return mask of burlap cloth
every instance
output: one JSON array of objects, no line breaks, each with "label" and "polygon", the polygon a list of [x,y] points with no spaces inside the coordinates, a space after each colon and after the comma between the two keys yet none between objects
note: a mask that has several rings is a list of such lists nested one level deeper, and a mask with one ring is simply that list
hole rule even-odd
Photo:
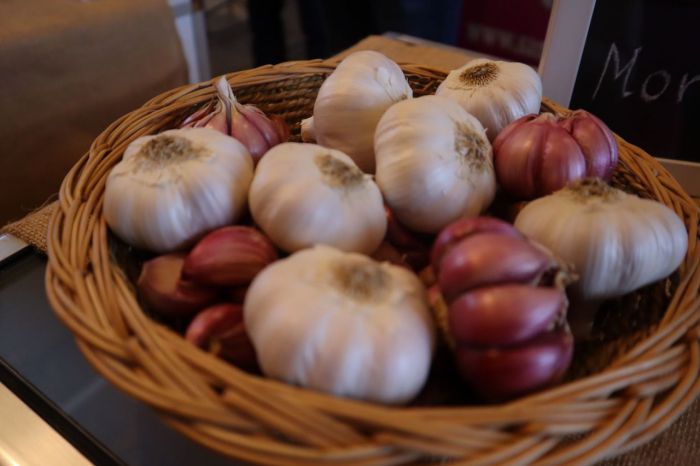
[{"label": "burlap cloth", "polygon": [[[601,466],[700,466],[700,412],[700,400],[696,400],[667,430],[648,443],[626,454],[598,463]],[[396,60],[424,64],[428,66],[449,69],[457,67],[477,55],[468,54],[458,49],[442,47],[434,44],[421,44],[377,36],[370,36],[336,57],[341,58],[354,50],[379,50]],[[11,233],[42,251],[46,251],[46,235],[49,218],[57,206],[55,202],[38,210],[19,221],[6,225],[1,231]]]}]

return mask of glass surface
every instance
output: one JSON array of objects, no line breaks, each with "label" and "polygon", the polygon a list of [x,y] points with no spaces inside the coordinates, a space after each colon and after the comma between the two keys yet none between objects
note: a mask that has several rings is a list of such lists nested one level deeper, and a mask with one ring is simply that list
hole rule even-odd
[{"label": "glass surface", "polygon": [[72,334],[57,318],[49,306],[44,289],[45,258],[37,253],[32,252],[0,265],[0,356],[58,407],[127,464],[135,466],[204,464],[214,466],[243,464],[217,454],[191,441],[162,422],[154,410],[116,389],[91,368],[78,349]]}]

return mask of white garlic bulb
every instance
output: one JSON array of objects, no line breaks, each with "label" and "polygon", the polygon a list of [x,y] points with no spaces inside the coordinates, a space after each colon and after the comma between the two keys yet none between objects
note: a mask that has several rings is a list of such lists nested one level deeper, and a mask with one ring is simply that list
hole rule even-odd
[{"label": "white garlic bulb", "polygon": [[377,164],[376,179],[387,203],[400,222],[416,232],[435,233],[458,218],[478,215],[488,207],[495,196],[496,186],[491,146],[480,123],[455,102],[440,96],[424,96],[395,104],[387,111],[379,122],[375,136],[375,149]]},{"label": "white garlic bulb", "polygon": [[360,254],[342,252],[325,245],[300,251],[265,268],[254,280],[247,292],[244,307],[246,329],[255,348],[262,371],[268,376],[292,383],[337,395],[384,403],[402,403],[408,401],[418,393],[426,381],[432,357],[435,330],[427,305],[424,288],[416,276],[402,267],[377,262]]},{"label": "white garlic bulb", "polygon": [[143,136],[133,141],[127,148],[121,161],[114,166],[106,181],[103,207],[105,220],[114,233],[131,245],[160,253],[183,248],[207,231],[233,222],[238,219],[244,210],[248,191],[253,175],[253,161],[246,148],[235,139],[209,128],[171,130],[152,136]]},{"label": "white garlic bulb", "polygon": [[542,96],[542,85],[540,77],[534,69],[526,64],[515,62],[495,61],[487,59],[474,59],[458,69],[451,71],[437,89],[436,94],[455,100],[480,121],[486,130],[489,140],[493,141],[503,128],[516,119],[528,114],[539,113]]},{"label": "white garlic bulb", "polygon": [[572,286],[578,296],[587,300],[599,300],[623,295],[667,276],[679,266],[687,252],[688,234],[682,221],[671,209],[656,201],[640,198],[609,186],[597,179],[587,179],[573,184],[566,188],[528,203],[515,219],[514,226],[523,233],[547,247],[562,259],[572,264],[579,275],[579,281]]},{"label": "white garlic bulb", "polygon": [[385,235],[387,224],[381,193],[369,174],[364,174],[348,156],[339,151],[313,144],[295,143],[284,143],[273,148],[262,158],[256,170],[249,194],[249,201],[252,215],[255,221],[278,247],[288,252],[292,252],[318,244],[327,244],[343,250],[369,254],[377,248]]},{"label": "white garlic bulb", "polygon": [[[412,91],[399,66],[381,53],[373,51],[360,51],[348,55],[325,81],[320,88],[314,105],[313,118],[313,133],[318,144],[339,150],[349,155],[362,170],[373,174],[375,165],[373,147],[373,139],[376,126],[383,113],[394,103],[412,96]],[[311,130],[307,129],[304,133],[311,134]]]}]

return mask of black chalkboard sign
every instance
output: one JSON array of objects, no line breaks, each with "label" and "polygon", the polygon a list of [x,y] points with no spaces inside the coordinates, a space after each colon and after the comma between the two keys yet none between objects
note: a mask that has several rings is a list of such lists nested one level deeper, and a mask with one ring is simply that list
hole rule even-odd
[{"label": "black chalkboard sign", "polygon": [[662,0],[597,0],[592,15],[569,107],[573,109],[583,108],[601,117],[616,133],[654,156],[700,163],[700,1]]}]

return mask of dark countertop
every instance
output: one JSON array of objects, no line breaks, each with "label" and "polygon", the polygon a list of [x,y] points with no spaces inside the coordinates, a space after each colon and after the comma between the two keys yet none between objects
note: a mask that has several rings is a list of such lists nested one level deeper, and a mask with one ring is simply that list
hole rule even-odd
[{"label": "dark countertop", "polygon": [[[217,454],[191,441],[162,422],[154,410],[117,390],[91,368],[78,349],[72,334],[56,317],[50,308],[44,290],[44,276],[46,260],[41,254],[28,250],[0,265],[0,357],[29,384],[14,383],[14,390],[19,385],[20,392],[33,386],[53,404],[56,412],[47,414],[60,421],[72,421],[88,433],[88,441],[113,453],[117,465],[120,461],[133,466],[206,464],[211,466],[241,464]],[[65,429],[66,422],[60,422],[53,427],[76,445]],[[28,404],[42,415],[47,413],[37,409],[30,400]],[[96,445],[87,445],[94,450]]]}]

